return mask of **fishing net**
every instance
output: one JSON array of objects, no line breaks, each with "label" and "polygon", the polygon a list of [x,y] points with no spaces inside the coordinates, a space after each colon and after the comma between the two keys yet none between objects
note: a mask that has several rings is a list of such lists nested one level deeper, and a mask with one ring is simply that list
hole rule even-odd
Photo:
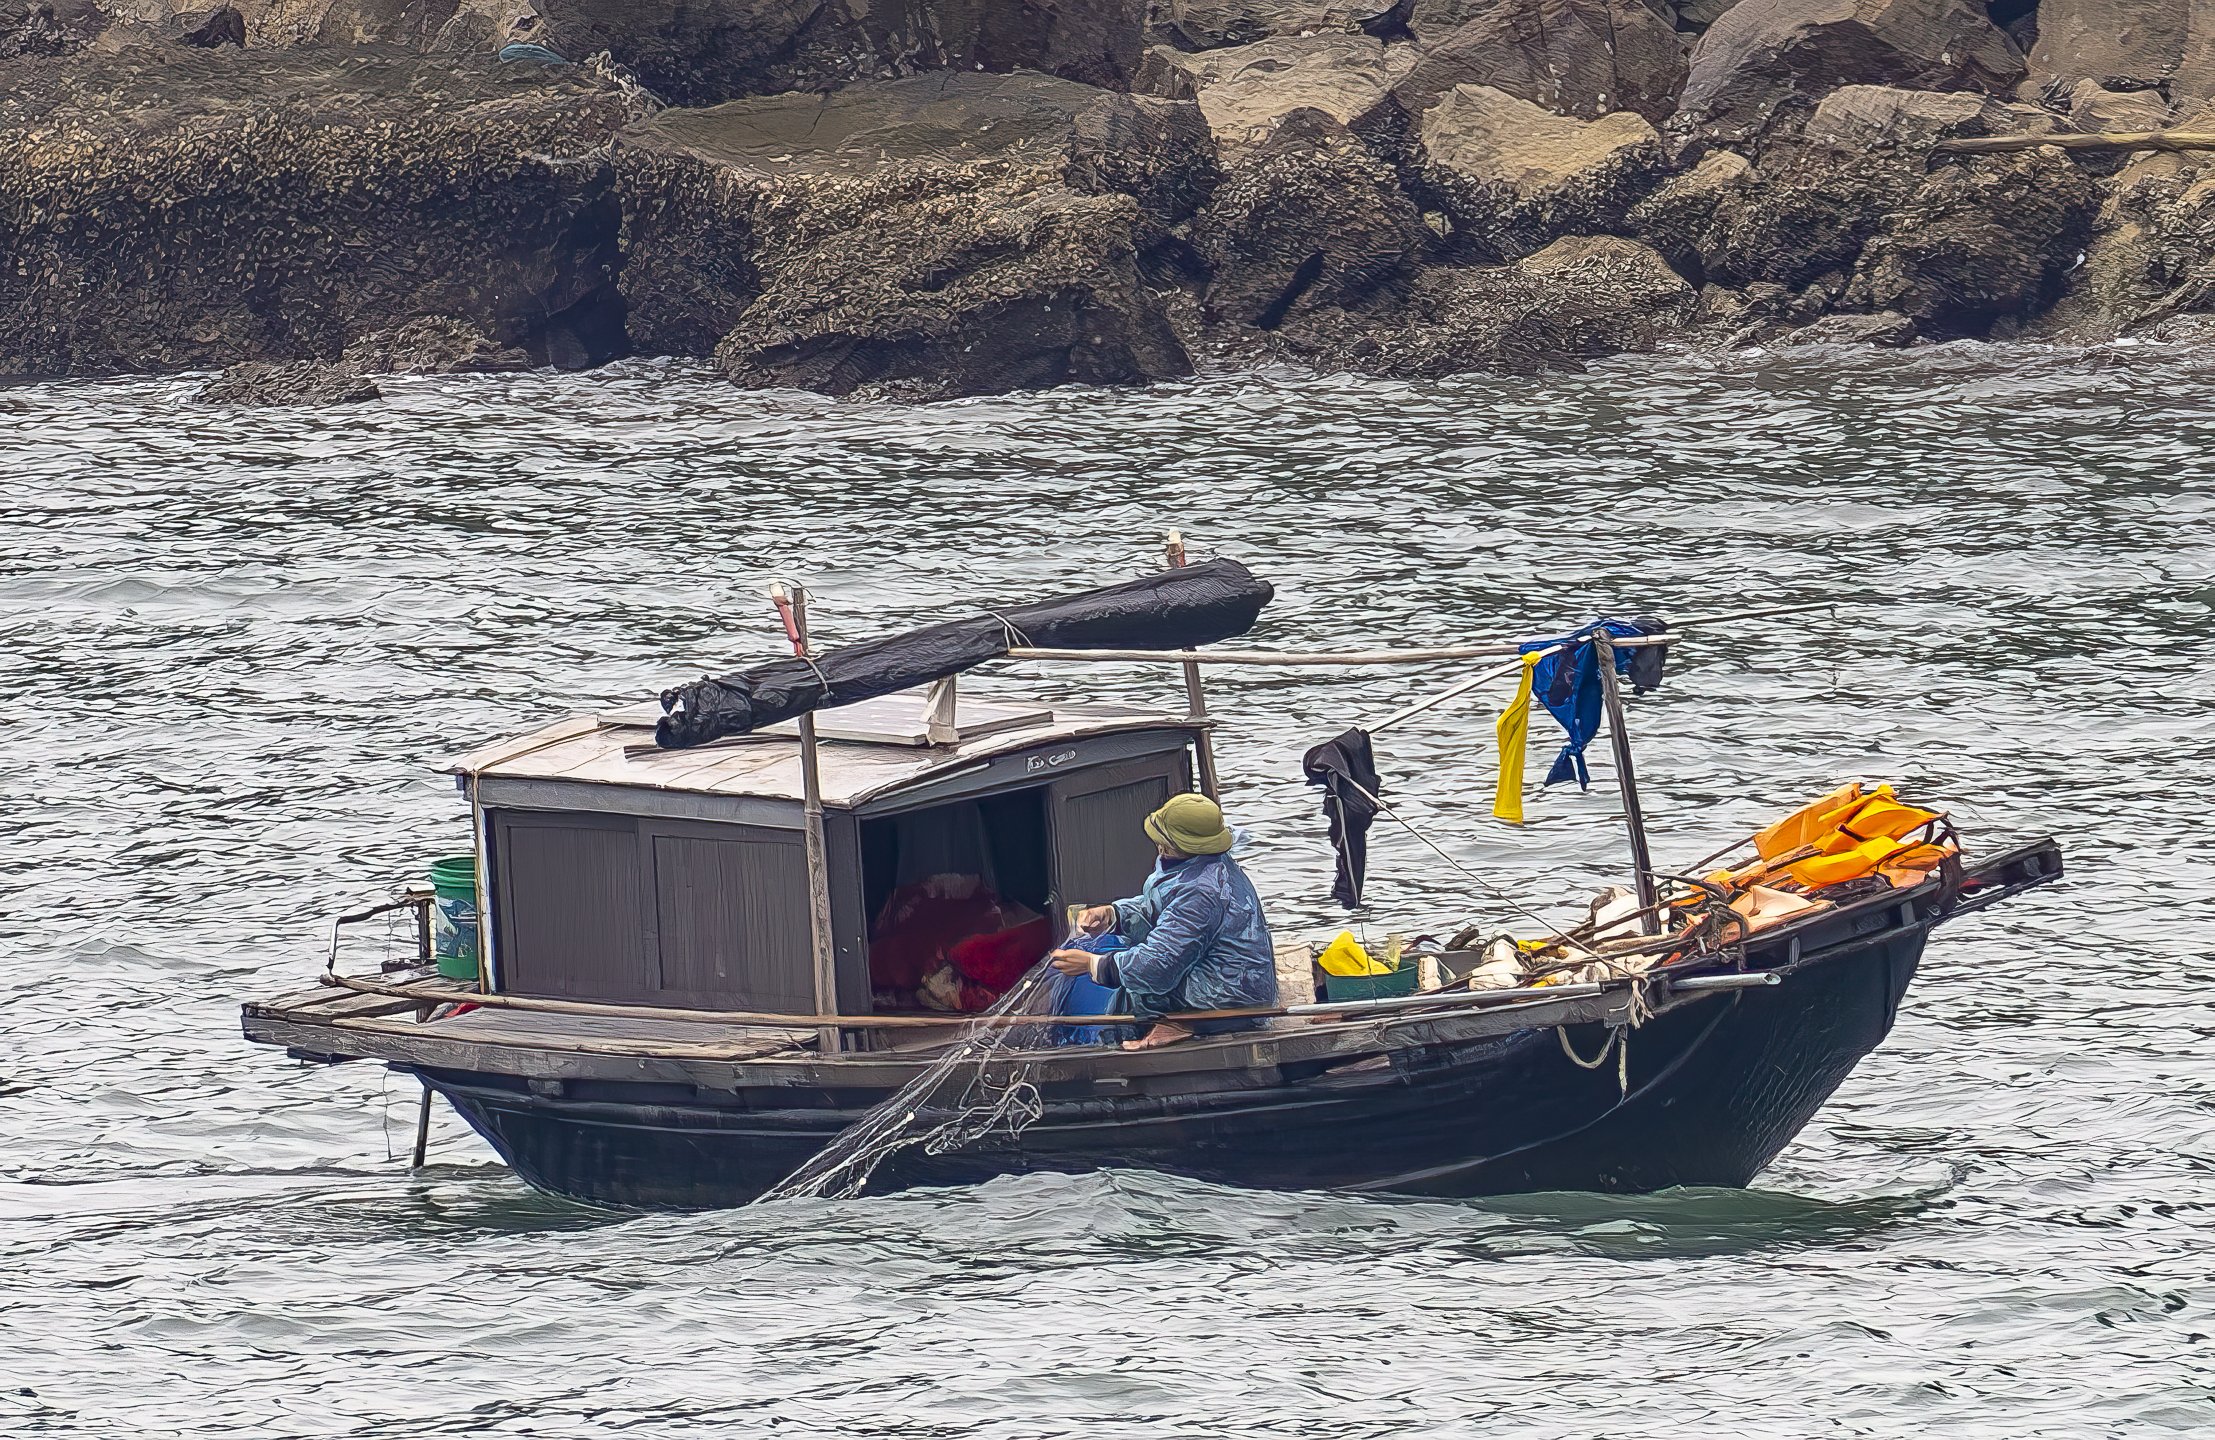
[{"label": "fishing net", "polygon": [[915,1146],[932,1155],[944,1154],[996,1135],[1012,1139],[1040,1117],[1044,1108],[1032,1078],[1038,1058],[1055,1042],[1051,1025],[1022,1022],[1020,1017],[1052,1015],[1062,987],[1049,962],[1040,960],[991,1007],[970,1021],[960,1039],[918,1076],[858,1119],[823,1149],[759,1198],[766,1200],[806,1198],[846,1199],[858,1195],[885,1160]]}]

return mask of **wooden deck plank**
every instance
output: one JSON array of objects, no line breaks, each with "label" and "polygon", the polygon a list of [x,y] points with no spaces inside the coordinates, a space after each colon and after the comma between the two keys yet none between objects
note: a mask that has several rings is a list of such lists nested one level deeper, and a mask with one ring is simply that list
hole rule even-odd
[{"label": "wooden deck plank", "polygon": [[534,1033],[503,1036],[489,1040],[465,1033],[458,1036],[442,1028],[442,1022],[423,1024],[392,1018],[377,1017],[335,1021],[332,1028],[348,1034],[375,1033],[414,1039],[426,1037],[480,1047],[497,1047],[510,1050],[532,1049],[545,1053],[565,1055],[602,1055],[646,1060],[663,1059],[729,1061],[750,1060],[794,1049],[784,1041],[741,1041],[713,1043],[674,1041],[604,1040],[588,1037]]},{"label": "wooden deck plank", "polygon": [[[896,1087],[914,1075],[923,1055],[882,1051],[823,1056],[797,1051],[758,1055],[672,1038],[670,1054],[644,1055],[636,1042],[574,1033],[565,1045],[548,1038],[472,1038],[469,1027],[377,1017],[322,1021],[258,1013],[250,1006],[243,1024],[247,1038],[313,1055],[381,1060],[404,1065],[542,1079],[645,1081],[727,1089],[761,1087]],[[1621,1018],[1622,997],[1531,1001],[1495,1010],[1443,1012],[1255,1031],[1133,1054],[1085,1048],[1038,1055],[1038,1077],[1045,1083],[1117,1076],[1139,1083],[1217,1072],[1257,1071],[1293,1063],[1476,1038],[1519,1030]],[[1661,1008],[1714,1001],[1712,995],[1668,999]],[[666,1035],[666,1025],[702,1022],[647,1022]]]},{"label": "wooden deck plank", "polygon": [[406,1013],[419,1007],[416,1001],[386,996],[363,994],[334,985],[250,1003],[248,1008],[259,1013],[288,1015],[308,1020],[325,1020],[351,1016]]},{"label": "wooden deck plank", "polygon": [[605,1055],[522,1045],[494,1045],[437,1036],[430,1027],[376,1021],[350,1022],[345,1026],[299,1023],[276,1018],[255,1017],[246,1022],[247,1038],[308,1055],[354,1058],[435,1069],[513,1076],[524,1079],[674,1083],[729,1090],[751,1075],[747,1061],[646,1058],[633,1055]]},{"label": "wooden deck plank", "polygon": [[813,1036],[813,1030],[615,1017],[577,1016],[510,1010],[479,1009],[433,1021],[423,1028],[447,1036],[456,1036],[489,1043],[561,1043],[585,1040],[639,1046],[642,1051],[659,1048],[686,1049],[725,1049],[762,1054],[794,1049]]}]

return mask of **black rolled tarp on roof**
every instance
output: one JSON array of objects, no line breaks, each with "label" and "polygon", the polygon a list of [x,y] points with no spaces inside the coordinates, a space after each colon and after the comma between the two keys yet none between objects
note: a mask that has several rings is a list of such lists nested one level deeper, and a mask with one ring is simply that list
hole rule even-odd
[{"label": "black rolled tarp on roof", "polygon": [[1217,642],[1247,632],[1274,591],[1235,560],[1219,559],[1046,601],[983,610],[975,616],[824,652],[811,663],[795,659],[761,665],[735,675],[704,679],[663,692],[656,742],[664,748],[681,748],[745,733],[815,710],[873,698],[959,673],[1017,647],[1060,649],[1174,649]]}]

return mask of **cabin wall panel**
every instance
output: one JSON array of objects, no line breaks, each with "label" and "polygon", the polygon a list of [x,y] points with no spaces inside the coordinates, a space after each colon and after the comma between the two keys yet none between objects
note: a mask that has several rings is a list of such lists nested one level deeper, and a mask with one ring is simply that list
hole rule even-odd
[{"label": "cabin wall panel", "polygon": [[497,911],[504,988],[517,993],[620,1001],[651,998],[656,988],[646,943],[649,928],[636,821],[621,817],[500,812],[495,819],[495,851],[500,883]]},{"label": "cabin wall panel", "polygon": [[805,849],[795,838],[733,827],[649,825],[659,934],[659,992],[666,1003],[806,1014],[815,1010]]},{"label": "cabin wall panel", "polygon": [[1135,895],[1154,865],[1158,850],[1143,831],[1143,819],[1174,794],[1189,788],[1188,757],[1180,751],[1122,765],[1104,766],[1070,775],[1054,783],[1051,809],[1057,900],[1063,904],[1097,905]]},{"label": "cabin wall panel", "polygon": [[864,905],[864,869],[860,822],[851,812],[836,812],[826,815],[826,867],[829,875],[838,1006],[841,1013],[868,1014],[873,1008],[867,949],[867,934],[871,918]]},{"label": "cabin wall panel", "polygon": [[509,993],[656,1005],[811,1014],[816,1011],[804,843],[799,832],[772,828],[588,813],[495,809],[488,812],[497,887],[492,909],[501,965],[500,988]]}]

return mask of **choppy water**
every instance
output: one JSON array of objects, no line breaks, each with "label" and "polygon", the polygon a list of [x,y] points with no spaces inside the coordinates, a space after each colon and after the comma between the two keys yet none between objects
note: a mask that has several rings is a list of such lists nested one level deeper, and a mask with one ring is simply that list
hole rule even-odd
[{"label": "choppy water", "polygon": [[[0,1078],[0,1397],[0,1434],[82,1436],[789,1435],[2109,1436],[2215,1432],[2215,1074],[2210,1065],[2215,779],[2215,356],[2148,348],[2072,354],[1968,347],[1905,356],[1619,361],[1584,377],[1415,387],[1268,377],[890,410],[746,396],[677,369],[394,382],[386,404],[325,412],[209,413],[179,380],[0,389]],[[1635,718],[1661,855],[1682,860],[1848,774],[1883,776],[1950,803],[1974,840],[2060,834],[2071,880],[1942,933],[1894,1035],[1753,1191],[1451,1203],[1227,1191],[1141,1174],[1011,1180],[972,1190],[679,1218],[608,1215],[530,1194],[443,1114],[428,1173],[403,1173],[414,1091],[365,1065],[310,1070],[238,1039],[235,1003],[313,974],[325,915],[456,847],[464,815],[430,761],[471,741],[776,649],[759,581],[780,568],[812,581],[830,638],[1139,568],[1169,523],[1279,582],[1271,643],[1413,642],[1554,626],[1601,606],[1693,614],[1787,601],[1809,609],[1686,650]],[[1327,862],[1295,769],[1300,747],[1447,678],[1229,672],[1216,682],[1234,810],[1257,827],[1279,924],[1327,925]],[[1467,865],[1532,894],[1566,898],[1621,868],[1610,798],[1548,794],[1520,835],[1488,821],[1484,708],[1398,731],[1382,749],[1405,807]],[[1381,925],[1500,910],[1387,826],[1373,862]],[[1010,677],[1005,688],[1163,695],[1161,679],[1110,669]]]}]

